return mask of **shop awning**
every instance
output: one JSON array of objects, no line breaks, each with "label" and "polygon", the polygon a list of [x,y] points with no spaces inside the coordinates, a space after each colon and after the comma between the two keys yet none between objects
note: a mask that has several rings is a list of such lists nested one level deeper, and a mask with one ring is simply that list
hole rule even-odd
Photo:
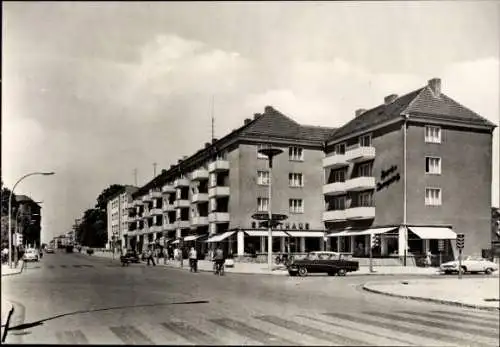
[{"label": "shop awning", "polygon": [[287,231],[286,233],[291,237],[324,237],[325,235],[325,233],[321,231]]},{"label": "shop awning", "polygon": [[228,231],[221,234],[217,235],[216,235],[212,237],[205,241],[208,242],[220,242],[228,237],[229,237],[235,233],[237,231]]},{"label": "shop awning", "polygon": [[[268,230],[245,230],[244,232],[249,236],[266,236],[266,238],[269,234]],[[272,236],[275,237],[288,237],[287,233],[280,231],[273,230],[272,232]]]},{"label": "shop awning", "polygon": [[206,235],[189,235],[191,236],[186,236],[184,239],[184,241],[193,241],[198,239]]},{"label": "shop awning", "polygon": [[375,228],[363,230],[356,230],[352,231],[348,230],[340,231],[342,232],[331,233],[326,236],[330,237],[349,236],[356,236],[374,234],[382,234],[392,230],[397,229],[396,227],[388,227],[384,228]]},{"label": "shop awning", "polygon": [[177,240],[174,241],[170,244],[177,244],[181,241],[177,239]]},{"label": "shop awning", "polygon": [[409,231],[410,230],[422,239],[456,239],[456,234],[451,228],[445,227],[409,227]]}]

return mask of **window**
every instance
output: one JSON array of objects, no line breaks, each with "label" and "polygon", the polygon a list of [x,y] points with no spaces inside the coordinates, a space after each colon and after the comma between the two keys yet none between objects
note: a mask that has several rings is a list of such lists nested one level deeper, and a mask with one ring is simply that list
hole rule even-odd
[{"label": "window", "polygon": [[428,143],[441,143],[441,128],[436,126],[426,126],[425,129],[425,142]]},{"label": "window", "polygon": [[441,158],[437,157],[426,157],[426,163],[425,172],[428,174],[441,174]]},{"label": "window", "polygon": [[332,174],[333,181],[330,183],[338,183],[345,182],[345,173],[346,173],[344,169],[341,170],[333,171]]},{"label": "window", "polygon": [[267,156],[263,154],[260,153],[259,150],[262,149],[269,147],[269,145],[261,144],[260,143],[257,147],[257,158],[260,159],[267,159]]},{"label": "window", "polygon": [[357,198],[358,206],[356,207],[372,207],[373,205],[373,194],[370,192],[363,192],[358,195],[358,200]]},{"label": "window", "polygon": [[226,160],[227,158],[227,152],[225,151],[221,151],[216,154],[216,160]]},{"label": "window", "polygon": [[341,143],[334,146],[334,154],[340,155],[344,155],[346,150],[346,145],[345,143]]},{"label": "window", "polygon": [[441,205],[442,200],[441,199],[441,189],[437,188],[426,188],[425,193],[425,205],[433,206],[437,206]]},{"label": "window", "polygon": [[259,198],[261,197],[257,198],[258,211],[261,212],[267,212],[269,209],[269,199],[267,198]]},{"label": "window", "polygon": [[289,199],[289,212],[292,213],[304,213],[303,199]]},{"label": "window", "polygon": [[289,160],[294,161],[304,161],[303,148],[297,147],[289,147]]},{"label": "window", "polygon": [[360,147],[370,147],[371,145],[371,135],[364,135],[359,137],[359,143]]},{"label": "window", "polygon": [[345,204],[346,200],[345,196],[340,196],[342,197],[336,197],[331,200],[327,207],[327,210],[344,210],[345,208]]},{"label": "window", "polygon": [[267,171],[258,171],[257,183],[260,185],[269,185],[270,177],[269,172]]},{"label": "window", "polygon": [[371,177],[372,175],[372,167],[371,163],[365,163],[358,166],[358,176],[361,177]]},{"label": "window", "polygon": [[292,187],[303,187],[303,177],[302,173],[289,173],[289,186]]}]

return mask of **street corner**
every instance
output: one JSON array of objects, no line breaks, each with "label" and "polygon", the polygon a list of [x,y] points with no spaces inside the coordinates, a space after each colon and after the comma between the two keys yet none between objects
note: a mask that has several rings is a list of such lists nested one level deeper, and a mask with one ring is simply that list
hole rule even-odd
[{"label": "street corner", "polygon": [[1,269],[1,273],[2,277],[7,276],[16,275],[21,274],[24,269],[25,265],[24,261],[21,260],[16,267],[12,268],[7,265],[2,265]]}]

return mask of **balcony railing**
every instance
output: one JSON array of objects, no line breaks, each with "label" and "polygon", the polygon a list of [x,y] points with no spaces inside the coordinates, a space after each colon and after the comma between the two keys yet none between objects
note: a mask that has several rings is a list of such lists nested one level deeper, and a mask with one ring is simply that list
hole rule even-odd
[{"label": "balcony railing", "polygon": [[209,224],[208,217],[206,216],[195,216],[197,217],[192,217],[191,221],[191,225],[194,226],[205,226]]},{"label": "balcony railing", "polygon": [[154,226],[150,227],[149,231],[152,232],[162,232],[163,228],[163,226],[159,225],[152,225]]},{"label": "balcony railing", "polygon": [[324,158],[323,159],[323,168],[337,168],[347,166],[349,165],[347,158],[345,154],[333,154]]},{"label": "balcony railing", "polygon": [[178,199],[180,200],[175,200],[173,204],[174,208],[181,208],[190,207],[190,201],[186,199]]},{"label": "balcony railing", "polygon": [[228,212],[212,212],[211,214],[210,212],[208,219],[210,223],[226,223],[230,221],[230,216]]},{"label": "balcony railing", "polygon": [[175,189],[174,185],[167,184],[162,187],[162,192],[165,193],[175,193]]},{"label": "balcony railing", "polygon": [[339,221],[343,221],[347,219],[346,214],[346,210],[334,210],[330,211],[327,211],[323,212],[323,222],[330,222]]},{"label": "balcony railing", "polygon": [[162,192],[160,191],[154,191],[150,192],[151,199],[152,198],[162,198]]},{"label": "balcony railing", "polygon": [[178,220],[180,221],[176,221],[176,224],[175,222],[177,228],[184,229],[190,228],[190,221]]},{"label": "balcony railing", "polygon": [[189,179],[185,178],[179,178],[174,181],[174,187],[190,186],[189,185]]},{"label": "balcony railing", "polygon": [[167,224],[163,224],[162,231],[170,231],[175,230],[176,227],[174,223],[169,223]]},{"label": "balcony railing", "polygon": [[230,194],[230,188],[227,186],[217,186],[215,187],[209,188],[208,195],[209,197],[220,196],[229,196]]},{"label": "balcony railing", "polygon": [[345,182],[345,189],[348,191],[360,191],[370,189],[375,189],[376,185],[375,184],[375,177],[358,177],[356,178],[350,179]]},{"label": "balcony railing", "polygon": [[209,164],[208,169],[209,172],[224,171],[230,170],[229,169],[229,161],[227,160],[222,159],[218,159]]},{"label": "balcony railing", "polygon": [[204,202],[208,201],[208,193],[195,193],[197,194],[193,194],[192,198],[192,202],[195,203],[200,202]]},{"label": "balcony railing", "polygon": [[352,162],[360,162],[373,159],[375,158],[375,147],[371,146],[363,146],[356,145],[349,147],[346,151],[346,157],[347,161]]},{"label": "balcony railing", "polygon": [[175,209],[174,204],[166,203],[164,203],[162,207],[162,210],[165,212],[173,211]]},{"label": "balcony railing", "polygon": [[323,186],[323,194],[326,195],[340,195],[345,193],[346,191],[346,186],[345,182],[336,182],[334,183],[330,183]]},{"label": "balcony railing", "polygon": [[143,196],[141,200],[143,201],[141,202],[144,202],[151,201],[151,197],[148,193],[147,195]]},{"label": "balcony railing", "polygon": [[201,168],[194,171],[193,170],[192,176],[192,180],[195,181],[204,180],[208,179],[209,175],[209,173],[207,169]]},{"label": "balcony railing", "polygon": [[150,210],[150,214],[153,215],[162,215],[163,213],[163,209],[161,208],[154,208]]},{"label": "balcony railing", "polygon": [[357,219],[371,219],[375,218],[375,207],[373,206],[361,206],[359,207],[352,207],[345,210],[346,216],[346,218],[350,220]]}]

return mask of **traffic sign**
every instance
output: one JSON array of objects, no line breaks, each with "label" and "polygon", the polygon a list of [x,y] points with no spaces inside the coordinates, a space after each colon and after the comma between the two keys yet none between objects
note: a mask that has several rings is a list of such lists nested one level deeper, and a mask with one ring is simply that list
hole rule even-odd
[{"label": "traffic sign", "polygon": [[[256,220],[262,220],[266,221],[269,220],[269,214],[265,212],[260,212],[252,215],[252,218]],[[287,215],[281,214],[272,214],[272,220],[277,221],[285,220],[289,217]]]},{"label": "traffic sign", "polygon": [[457,234],[456,243],[458,249],[463,249],[464,247],[464,234]]}]

